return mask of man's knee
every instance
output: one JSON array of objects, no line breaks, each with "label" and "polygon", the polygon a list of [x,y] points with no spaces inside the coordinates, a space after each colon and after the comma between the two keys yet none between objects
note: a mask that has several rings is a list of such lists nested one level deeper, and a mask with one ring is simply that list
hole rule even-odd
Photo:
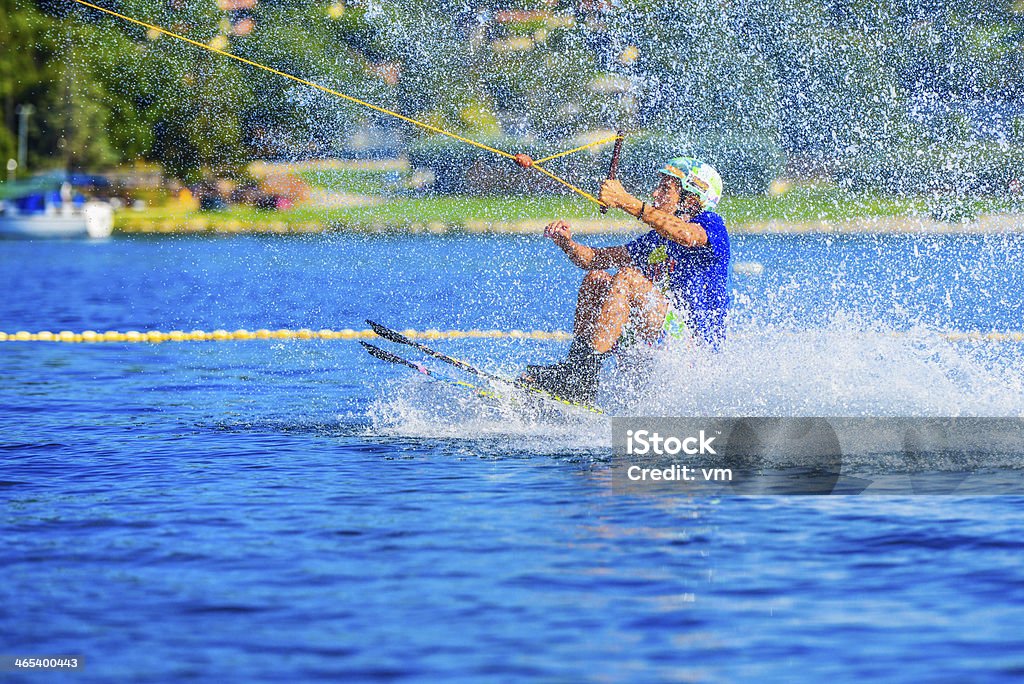
[{"label": "man's knee", "polygon": [[581,296],[588,299],[601,298],[606,294],[612,281],[612,277],[608,272],[601,270],[589,271],[584,278],[579,291]]},{"label": "man's knee", "polygon": [[648,282],[641,272],[633,268],[621,268],[612,279],[613,285],[622,290],[631,291]]},{"label": "man's knee", "polygon": [[611,281],[612,277],[607,271],[601,270],[592,270],[586,274],[583,281],[583,285],[593,287],[593,286],[602,285]]}]

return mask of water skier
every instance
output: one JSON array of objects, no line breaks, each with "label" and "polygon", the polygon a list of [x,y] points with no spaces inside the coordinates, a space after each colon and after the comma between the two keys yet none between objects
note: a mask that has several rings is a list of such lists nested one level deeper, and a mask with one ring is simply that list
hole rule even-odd
[{"label": "water skier", "polygon": [[[568,223],[560,220],[547,225],[544,234],[560,247],[572,263],[588,272],[579,289],[574,326],[574,338],[566,360],[551,366],[528,366],[522,378],[563,398],[590,403],[596,395],[599,371],[603,362],[616,348],[636,339],[657,346],[670,338],[681,339],[689,338],[716,348],[724,336],[726,314],[730,299],[728,287],[730,244],[723,218],[713,211],[722,195],[722,178],[712,166],[691,157],[672,158],[661,168],[659,181],[652,193],[652,204],[632,196],[618,180],[605,180],[599,197],[607,206],[623,210],[653,229],[622,247],[592,248],[574,241]],[[619,269],[613,276],[607,269]]]}]

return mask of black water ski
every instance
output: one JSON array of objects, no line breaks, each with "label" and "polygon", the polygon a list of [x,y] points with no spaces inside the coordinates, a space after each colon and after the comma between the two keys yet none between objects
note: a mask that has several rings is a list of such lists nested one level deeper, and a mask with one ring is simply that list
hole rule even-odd
[{"label": "black water ski", "polygon": [[410,339],[397,331],[368,319],[365,321],[378,336],[389,341],[410,346],[432,357],[442,361],[471,374],[493,381],[508,385],[536,396],[568,406],[600,414],[603,410],[588,404],[568,400],[528,383],[499,376],[482,370],[466,362],[433,349],[426,345]]},{"label": "black water ski", "polygon": [[374,357],[387,362],[408,367],[429,376],[434,376],[426,367],[407,360],[383,349],[367,342],[363,341],[358,342]]},{"label": "black water ski", "polygon": [[497,395],[485,388],[462,381],[453,380],[440,376],[421,365],[403,358],[365,341],[358,341],[373,357],[390,363],[407,367],[427,376],[432,380],[456,386],[473,391],[481,396],[493,398]]},{"label": "black water ski", "polygon": [[487,379],[505,383],[516,384],[516,382],[481,370],[470,364],[432,349],[426,345],[410,339],[396,331],[366,318],[366,322],[378,336],[392,342],[411,346],[430,356],[450,364],[462,370]]}]

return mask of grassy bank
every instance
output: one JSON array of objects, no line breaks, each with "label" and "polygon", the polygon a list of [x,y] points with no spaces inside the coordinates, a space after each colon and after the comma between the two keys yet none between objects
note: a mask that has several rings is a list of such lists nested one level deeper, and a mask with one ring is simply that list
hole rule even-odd
[{"label": "grassy bank", "polygon": [[[489,197],[427,196],[386,199],[367,198],[372,204],[325,207],[305,205],[286,211],[263,211],[247,207],[233,207],[222,211],[198,212],[172,206],[139,211],[129,210],[118,212],[114,227],[120,232],[316,232],[327,230],[378,232],[535,232],[552,219],[563,218],[575,223],[580,232],[610,232],[636,229],[635,219],[615,210],[602,217],[593,203],[573,197]],[[918,220],[926,224],[939,206],[933,199],[887,197],[847,192],[833,187],[797,187],[779,196],[737,196],[725,198],[718,209],[733,232],[797,232],[846,225],[883,226],[883,219]],[[954,206],[960,217],[1021,211],[1020,201],[980,199]]]}]

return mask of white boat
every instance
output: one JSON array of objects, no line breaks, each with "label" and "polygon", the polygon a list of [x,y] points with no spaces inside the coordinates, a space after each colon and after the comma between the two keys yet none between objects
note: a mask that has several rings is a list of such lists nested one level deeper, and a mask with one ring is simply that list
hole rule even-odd
[{"label": "white boat", "polygon": [[113,221],[113,208],[107,203],[93,200],[87,202],[80,194],[76,197],[68,184],[64,182],[58,190],[41,190],[38,186],[18,193],[16,187],[11,194],[15,198],[0,202],[0,237],[43,238],[75,238],[79,237],[104,238],[111,236]]},{"label": "white boat", "polygon": [[113,221],[113,211],[110,205],[102,202],[90,201],[80,207],[66,206],[39,213],[21,213],[9,205],[0,215],[0,237],[43,238],[75,238],[79,237],[104,238],[111,236]]}]

